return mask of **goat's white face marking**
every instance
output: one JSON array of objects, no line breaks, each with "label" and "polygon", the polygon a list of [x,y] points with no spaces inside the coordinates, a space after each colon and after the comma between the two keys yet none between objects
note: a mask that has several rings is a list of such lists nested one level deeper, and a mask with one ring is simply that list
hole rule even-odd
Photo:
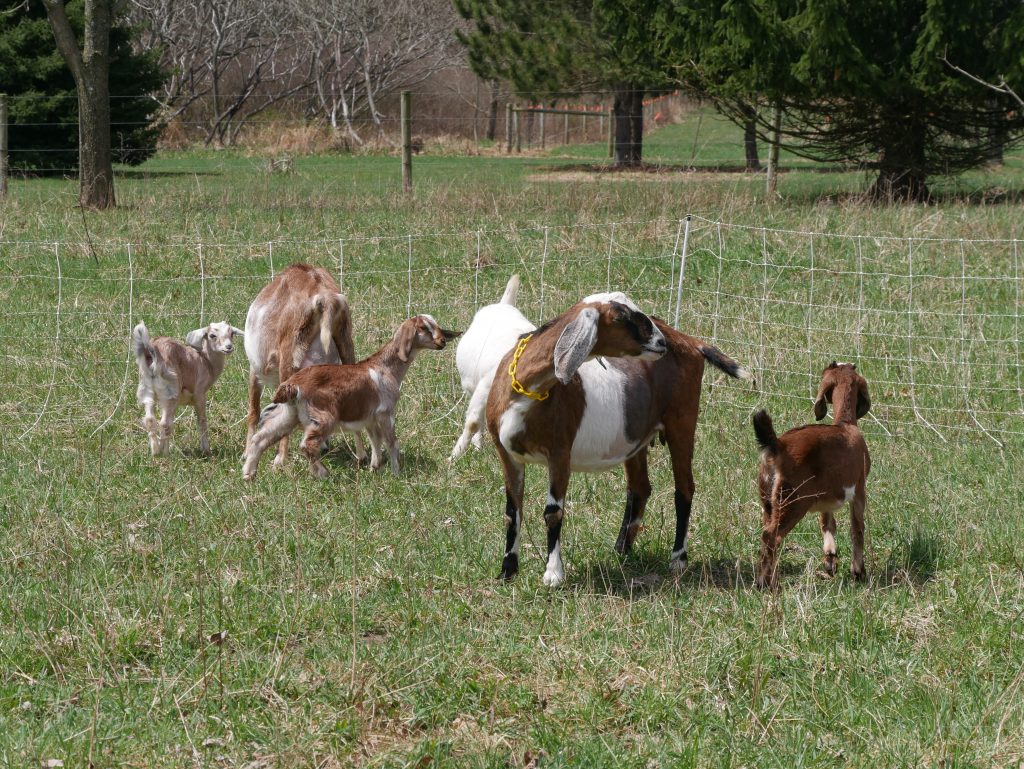
[{"label": "goat's white face marking", "polygon": [[581,300],[582,303],[600,303],[615,302],[624,305],[633,311],[640,312],[639,308],[624,292],[600,292],[588,296]]},{"label": "goat's white face marking", "polygon": [[210,349],[223,354],[230,354],[234,349],[232,340],[235,332],[232,326],[226,322],[220,322],[216,323],[212,323],[207,327],[205,336]]},{"label": "goat's white face marking", "polygon": [[561,544],[558,540],[549,555],[545,572],[543,576],[543,585],[550,587],[557,587],[563,583],[565,578],[564,569],[560,555]]}]

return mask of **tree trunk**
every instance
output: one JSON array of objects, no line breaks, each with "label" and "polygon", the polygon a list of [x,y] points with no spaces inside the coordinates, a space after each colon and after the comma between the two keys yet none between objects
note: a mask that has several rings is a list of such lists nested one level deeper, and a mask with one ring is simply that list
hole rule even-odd
[{"label": "tree trunk", "polygon": [[883,146],[878,162],[879,174],[867,195],[872,201],[882,203],[913,202],[928,202],[931,197],[926,183],[925,136],[924,127],[915,121],[906,119],[898,123],[894,122],[882,134],[890,140]]},{"label": "tree trunk", "polygon": [[106,209],[115,205],[110,137],[109,65],[109,37],[113,19],[112,0],[85,0],[84,44],[81,50],[66,14],[63,0],[44,0],[44,4],[57,47],[75,80],[79,106],[79,155],[80,203],[83,208]]},{"label": "tree trunk", "polygon": [[752,105],[744,103],[739,106],[744,119],[744,129],[745,167],[747,171],[759,171],[761,167],[758,154],[755,117],[756,119],[756,110]]},{"label": "tree trunk", "polygon": [[618,167],[636,167],[642,163],[643,99],[643,89],[632,84],[619,84],[615,90],[613,107],[614,125],[614,165]]}]

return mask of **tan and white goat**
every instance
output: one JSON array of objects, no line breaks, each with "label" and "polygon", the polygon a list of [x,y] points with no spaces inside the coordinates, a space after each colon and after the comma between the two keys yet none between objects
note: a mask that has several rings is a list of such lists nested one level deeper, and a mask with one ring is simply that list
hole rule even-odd
[{"label": "tan and white goat", "polygon": [[681,571],[686,561],[689,520],[694,490],[692,462],[701,381],[705,360],[734,377],[749,377],[748,372],[718,350],[645,315],[621,292],[592,295],[521,340],[513,351],[504,358],[495,375],[487,405],[487,423],[503,466],[506,494],[506,541],[501,576],[509,580],[518,572],[525,464],[542,464],[548,467],[549,489],[544,515],[547,532],[547,563],[543,584],[557,587],[564,579],[560,538],[566,492],[571,471],[602,471],[624,463],[628,489],[624,516],[615,547],[617,553],[628,553],[638,532],[651,491],[647,465],[648,448],[659,432],[671,453],[675,490],[676,533],[669,568]]},{"label": "tan and white goat", "polygon": [[[347,299],[330,273],[323,269],[305,264],[293,264],[275,277],[258,295],[249,307],[245,324],[245,350],[250,363],[249,400],[246,445],[252,438],[260,415],[261,397],[265,387],[275,388],[299,369],[316,364],[356,363],[351,316]],[[287,435],[280,443],[274,464],[279,467],[286,460],[288,440]],[[361,436],[356,435],[356,454],[361,461],[365,457]]]},{"label": "tan and white goat", "polygon": [[777,585],[777,561],[783,539],[803,516],[810,511],[819,512],[824,554],[824,569],[829,576],[835,574],[837,555],[834,511],[849,502],[852,549],[851,574],[858,579],[865,578],[864,549],[866,481],[871,465],[868,449],[857,423],[870,409],[870,399],[867,383],[851,364],[833,362],[824,370],[814,406],[815,418],[820,421],[827,415],[827,403],[833,403],[834,420],[831,425],[810,424],[776,435],[770,416],[763,410],[753,415],[754,432],[762,450],[758,479],[763,511],[763,528],[759,561],[755,577],[757,586],[763,588]]},{"label": "tan and white goat", "polygon": [[[196,413],[200,438],[200,448],[205,455],[210,453],[207,430],[206,399],[208,391],[222,373],[225,363],[225,357],[233,351],[233,337],[244,333],[226,322],[217,323],[189,332],[185,344],[168,337],[151,338],[145,324],[140,322],[133,330],[134,351],[139,370],[138,401],[146,409],[143,423],[149,435],[151,454],[156,456],[168,453],[177,407],[192,404]],[[159,423],[155,414],[158,403],[162,413]]]},{"label": "tan and white goat", "polygon": [[383,463],[383,450],[388,450],[392,473],[399,474],[398,447],[395,431],[395,410],[403,380],[418,351],[443,349],[458,333],[441,329],[431,315],[417,315],[403,322],[390,341],[374,354],[357,364],[310,366],[295,373],[278,388],[271,403],[261,412],[258,429],[248,444],[243,464],[243,475],[246,480],[254,479],[260,457],[267,447],[288,435],[301,424],[305,431],[301,446],[310,463],[310,470],[316,477],[326,477],[327,471],[320,459],[321,446],[338,428],[353,432],[367,429],[372,447],[371,468],[378,469]]}]

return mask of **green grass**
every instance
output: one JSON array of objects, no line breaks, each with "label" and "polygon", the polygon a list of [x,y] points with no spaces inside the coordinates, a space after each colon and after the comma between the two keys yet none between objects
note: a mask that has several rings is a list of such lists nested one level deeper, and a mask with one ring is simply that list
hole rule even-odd
[{"label": "green grass", "polygon": [[[611,553],[624,495],[621,473],[573,476],[565,530],[566,586],[542,588],[544,473],[529,472],[523,571],[511,585],[496,583],[503,540],[501,473],[491,448],[446,465],[463,410],[452,351],[422,354],[406,381],[398,414],[402,477],[356,469],[344,443],[328,456],[329,479],[314,481],[296,452],[282,473],[264,463],[253,485],[240,481],[247,365],[237,354],[216,387],[210,411],[212,458],[199,458],[193,416],[182,415],[170,459],[152,460],[139,424],[126,334],[140,317],[156,332],[181,336],[204,320],[227,318],[238,326],[269,271],[298,258],[344,269],[361,355],[374,350],[407,313],[409,249],[415,273],[411,308],[463,329],[477,304],[495,300],[513,269],[524,277],[522,308],[537,320],[607,282],[627,288],[646,308],[670,315],[676,228],[686,212],[740,225],[852,235],[1000,239],[1019,236],[1019,208],[1011,203],[975,204],[985,187],[1020,190],[1020,161],[946,185],[941,205],[869,209],[844,196],[866,187],[864,176],[795,170],[781,176],[781,199],[765,203],[758,175],[707,173],[588,178],[564,173],[565,164],[598,158],[598,145],[521,158],[416,157],[414,197],[402,197],[393,157],[298,157],[291,175],[269,175],[261,158],[231,153],[165,155],[118,179],[119,210],[82,216],[73,181],[16,181],[0,215],[0,490],[0,764],[20,768],[59,758],[67,766],[521,766],[541,754],[540,766],[1017,766],[1024,757],[1024,575],[1022,568],[1019,301],[1011,244],[969,243],[916,246],[912,349],[907,350],[907,241],[857,240],[726,229],[721,250],[716,227],[694,221],[679,323],[758,370],[758,391],[728,383],[705,390],[698,436],[690,569],[676,580],[666,571],[673,524],[671,476],[664,448],[652,451],[653,495],[634,556],[624,561]],[[821,543],[815,520],[804,520],[787,540],[779,595],[751,588],[760,525],[749,411],[767,406],[781,427],[809,421],[814,373],[834,357],[857,359],[872,388],[874,420],[863,423],[873,457],[868,506],[867,585],[851,582],[845,513],[840,520],[841,575],[830,582],[817,577]],[[648,145],[663,162],[689,162],[695,124],[655,132]],[[722,143],[716,162],[735,161],[741,148],[705,116],[700,133]],[[915,361],[913,396],[942,438],[915,418],[908,387],[910,358]],[[61,307],[57,340],[55,240],[60,241]],[[965,401],[1004,448],[975,428]]]}]

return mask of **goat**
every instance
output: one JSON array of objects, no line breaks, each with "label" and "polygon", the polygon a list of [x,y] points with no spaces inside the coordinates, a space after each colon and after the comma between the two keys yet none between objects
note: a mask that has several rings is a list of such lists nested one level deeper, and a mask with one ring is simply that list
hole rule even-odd
[{"label": "goat", "polygon": [[[262,289],[250,306],[246,317],[244,344],[250,367],[246,446],[252,440],[260,414],[261,399],[264,387],[276,387],[299,369],[315,364],[355,363],[351,315],[347,299],[332,276],[324,269],[300,263],[289,266]],[[280,467],[286,459],[288,440],[286,435],[280,442],[274,465]],[[360,462],[366,458],[361,436],[356,435],[356,455]]]},{"label": "goat", "polygon": [[243,465],[243,477],[248,481],[254,479],[261,454],[273,443],[288,435],[301,424],[305,431],[301,446],[310,463],[313,476],[323,478],[328,474],[320,459],[321,444],[338,428],[350,431],[368,430],[372,450],[371,467],[378,470],[383,464],[383,448],[388,449],[392,473],[398,476],[399,470],[394,414],[402,382],[418,351],[422,349],[440,350],[459,333],[441,329],[431,315],[417,315],[403,322],[390,341],[374,354],[357,364],[311,366],[301,369],[280,385],[271,402],[260,414],[259,427],[248,444]]},{"label": "goat", "polygon": [[865,524],[866,481],[870,468],[870,455],[857,422],[871,408],[867,382],[855,369],[855,365],[833,362],[824,371],[814,406],[815,418],[820,421],[827,415],[827,402],[833,403],[835,421],[830,425],[810,424],[776,435],[770,416],[764,409],[753,415],[753,427],[761,452],[758,482],[763,511],[763,528],[756,584],[763,589],[777,584],[777,557],[784,537],[808,511],[819,511],[823,543],[825,572],[830,576],[835,574],[837,555],[835,537],[836,523],[833,513],[845,503],[849,503],[851,515],[850,527],[853,552],[850,572],[857,580],[865,577],[863,549]]},{"label": "goat", "polygon": [[[162,336],[151,339],[147,327],[141,321],[133,330],[134,351],[139,370],[138,401],[146,409],[143,423],[149,435],[151,454],[155,456],[169,453],[169,443],[173,431],[176,407],[192,403],[196,412],[202,453],[210,454],[207,431],[206,394],[222,373],[225,363],[225,357],[233,351],[233,337],[244,333],[226,322],[214,323],[187,333],[185,345],[171,338]],[[162,412],[159,424],[154,412],[158,402]]]},{"label": "goat", "polygon": [[748,372],[717,349],[679,332],[658,319],[646,316],[621,292],[592,295],[521,340],[502,361],[496,373],[487,404],[487,423],[502,463],[506,494],[506,543],[500,577],[509,580],[518,572],[525,463],[548,465],[549,489],[544,515],[547,532],[547,562],[543,584],[556,587],[565,579],[559,544],[565,495],[572,470],[596,472],[624,463],[628,489],[624,517],[614,549],[628,555],[639,529],[651,491],[647,466],[648,446],[659,432],[671,453],[675,490],[676,533],[669,567],[675,572],[685,568],[690,514],[694,490],[692,459],[703,367],[706,360],[733,377],[751,378]]},{"label": "goat", "polygon": [[464,453],[470,442],[479,450],[486,423],[486,403],[498,364],[506,353],[513,347],[520,336],[537,328],[515,307],[519,284],[519,275],[512,275],[499,302],[480,308],[475,314],[470,325],[460,340],[456,350],[456,364],[464,392],[471,396],[465,417],[463,430],[450,455],[448,462],[452,462]]}]

